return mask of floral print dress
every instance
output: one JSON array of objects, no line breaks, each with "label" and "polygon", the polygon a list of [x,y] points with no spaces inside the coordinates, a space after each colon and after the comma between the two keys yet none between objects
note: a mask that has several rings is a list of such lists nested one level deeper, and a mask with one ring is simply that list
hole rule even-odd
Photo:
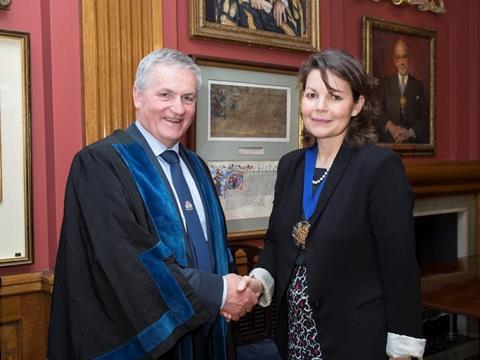
[{"label": "floral print dress", "polygon": [[306,267],[303,265],[298,265],[295,269],[287,294],[288,310],[288,360],[323,360],[315,322],[312,316],[312,310],[308,299],[306,275]]}]

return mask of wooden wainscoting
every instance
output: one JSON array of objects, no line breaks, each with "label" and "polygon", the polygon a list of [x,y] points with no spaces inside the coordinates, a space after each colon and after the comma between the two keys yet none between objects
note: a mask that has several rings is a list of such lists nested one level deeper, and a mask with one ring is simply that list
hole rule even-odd
[{"label": "wooden wainscoting", "polygon": [[434,161],[408,162],[405,164],[406,172],[414,191],[416,197],[428,197],[445,196],[463,194],[480,194],[480,161],[475,161]]},{"label": "wooden wainscoting", "polygon": [[45,359],[47,350],[47,332],[53,281],[53,273],[38,273],[4,276],[0,277],[0,359],[14,360],[19,359]]}]

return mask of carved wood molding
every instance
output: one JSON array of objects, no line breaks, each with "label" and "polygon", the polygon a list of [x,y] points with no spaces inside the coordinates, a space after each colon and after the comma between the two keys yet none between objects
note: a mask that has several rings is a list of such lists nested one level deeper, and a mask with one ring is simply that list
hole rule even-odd
[{"label": "carved wood molding", "polygon": [[37,272],[33,273],[30,273],[14,275],[0,276],[0,297],[35,292],[45,292],[51,295],[53,288],[53,273],[49,272]]},{"label": "carved wood molding", "polygon": [[83,65],[84,105],[84,132],[85,144],[89,144],[108,135],[117,128],[126,128],[134,118],[134,109],[132,99],[132,86],[135,75],[136,67],[140,59],[154,49],[163,47],[162,26],[162,0],[82,0]]},{"label": "carved wood molding", "polygon": [[416,197],[428,197],[453,195],[471,193],[476,194],[480,192],[480,161],[470,161],[428,161],[405,163],[406,172],[414,191]]}]

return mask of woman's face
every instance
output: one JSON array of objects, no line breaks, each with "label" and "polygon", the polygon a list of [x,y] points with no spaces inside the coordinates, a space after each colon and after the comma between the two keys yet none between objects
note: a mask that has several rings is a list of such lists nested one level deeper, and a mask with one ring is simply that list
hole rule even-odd
[{"label": "woman's face", "polygon": [[303,93],[301,105],[301,110],[304,126],[317,140],[328,139],[334,139],[342,143],[351,117],[356,115],[361,111],[365,98],[361,95],[356,103],[354,101],[352,91],[348,83],[327,70],[327,75],[330,86],[334,89],[331,95],[322,79],[320,71],[316,69],[311,71],[307,78],[305,89]]}]

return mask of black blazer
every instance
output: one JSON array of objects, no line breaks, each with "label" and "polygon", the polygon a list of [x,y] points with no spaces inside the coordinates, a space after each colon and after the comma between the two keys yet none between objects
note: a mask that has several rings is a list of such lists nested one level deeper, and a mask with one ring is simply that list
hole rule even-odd
[{"label": "black blazer", "polygon": [[[419,274],[415,252],[413,218],[413,196],[400,159],[394,152],[370,144],[354,150],[342,146],[332,166],[326,183],[311,221],[312,225],[307,242],[305,264],[307,268],[308,294],[319,336],[322,353],[327,360],[343,360],[351,358],[368,360],[385,359],[387,332],[421,338],[421,315]],[[286,357],[288,332],[286,293],[299,251],[294,244],[291,234],[293,226],[302,217],[302,199],[305,149],[286,154],[279,162],[274,202],[264,247],[257,266],[267,269],[275,279],[275,296],[279,305],[277,309],[278,324],[275,338],[282,354]]]},{"label": "black blazer", "polygon": [[401,118],[400,105],[400,94],[398,74],[387,77],[383,80],[379,90],[379,99],[381,108],[381,112],[378,125],[378,129],[379,141],[390,143],[395,141],[389,132],[385,132],[385,125],[389,120],[396,124],[408,129],[412,128],[416,134],[416,138],[407,141],[411,143],[428,143],[429,138],[428,113],[428,106],[424,91],[423,83],[410,74],[409,75],[404,95],[407,101],[404,112],[404,116]]}]

